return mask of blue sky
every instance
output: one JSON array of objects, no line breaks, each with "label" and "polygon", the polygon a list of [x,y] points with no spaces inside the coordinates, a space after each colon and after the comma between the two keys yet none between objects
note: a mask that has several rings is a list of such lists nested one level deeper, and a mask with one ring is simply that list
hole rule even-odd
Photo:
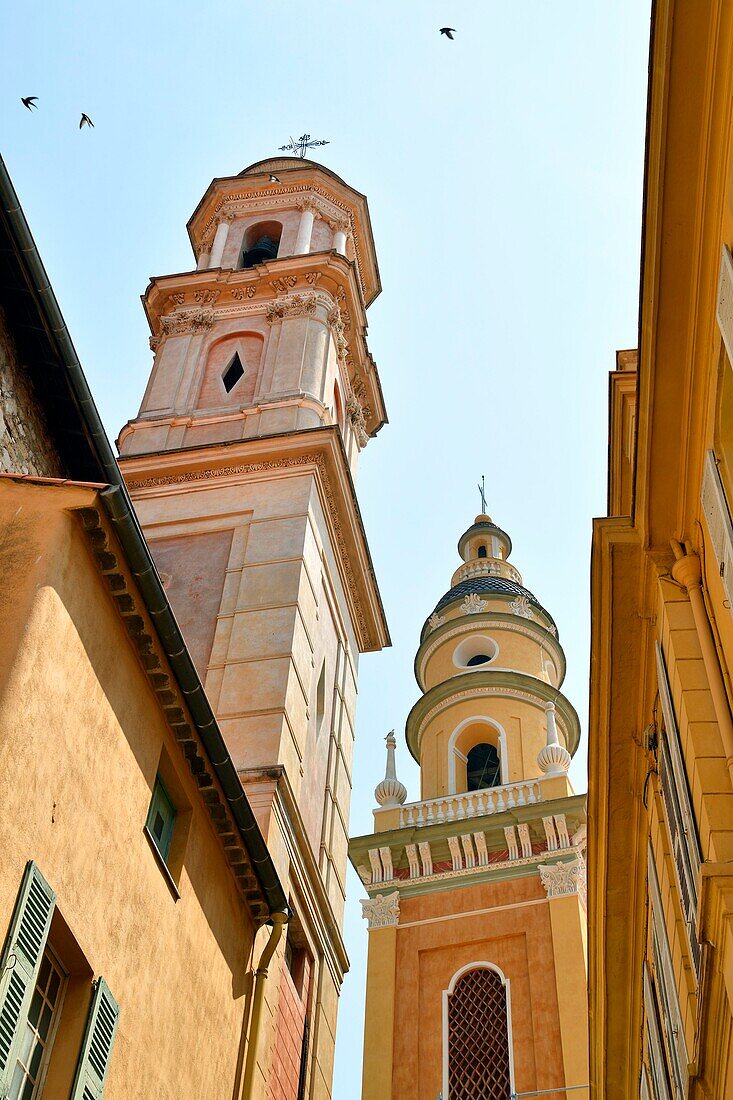
[{"label": "blue sky", "polygon": [[[649,12],[645,0],[443,0],[323,0],[317,5],[289,0],[239,0],[222,7],[191,2],[29,3],[6,5],[0,48],[0,144],[111,438],[137,410],[152,361],[140,298],[150,276],[191,267],[185,223],[212,177],[235,173],[304,131],[331,141],[316,158],[368,195],[384,290],[369,312],[369,344],[380,369],[390,422],[363,454],[358,491],[393,638],[392,650],[362,659],[351,832],[370,830],[373,788],[383,772],[383,734],[398,730],[398,770],[415,798],[418,778],[401,737],[405,718],[418,693],[411,668],[422,623],[451,581],[458,537],[479,509],[476,481],[485,473],[489,512],[513,537],[515,566],[557,621],[569,663],[565,691],[578,709],[587,738],[590,520],[606,509],[607,379],[616,349],[636,346],[640,226]],[[343,991],[337,1051],[335,1100],[352,1100],[359,1094],[366,932],[359,916],[360,883],[352,873],[346,935],[352,967]],[[585,742],[573,766],[576,788],[585,787]],[[38,94],[40,110],[29,115],[18,99]],[[77,130],[82,110],[96,122],[94,130]],[[454,43],[437,35],[445,24],[458,28]]]}]

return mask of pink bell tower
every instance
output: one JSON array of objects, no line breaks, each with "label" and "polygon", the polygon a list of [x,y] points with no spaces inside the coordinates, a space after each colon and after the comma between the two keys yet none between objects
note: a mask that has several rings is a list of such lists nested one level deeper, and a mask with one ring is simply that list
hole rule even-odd
[{"label": "pink bell tower", "polygon": [[[290,928],[281,980],[268,981],[268,999],[288,997],[303,1035],[298,1057],[308,1097],[330,1096],[337,995],[348,962],[341,936],[343,915],[358,656],[389,644],[389,636],[353,486],[360,454],[387,420],[378,374],[366,342],[366,309],[381,289],[366,198],[328,170],[303,158],[281,157],[256,163],[235,177],[214,179],[187,225],[197,263],[194,270],[153,278],[142,298],[152,333],[153,367],[139,413],[119,434],[121,465],[151,550],[227,743],[298,916]],[[272,1050],[272,1076],[261,1095],[297,1099],[287,1035],[279,1036]],[[281,1091],[268,1092],[272,1081],[282,1081]]]}]

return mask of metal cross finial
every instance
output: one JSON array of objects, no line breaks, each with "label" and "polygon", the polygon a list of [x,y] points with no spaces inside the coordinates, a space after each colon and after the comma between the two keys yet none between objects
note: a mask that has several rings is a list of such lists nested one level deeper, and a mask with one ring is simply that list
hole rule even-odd
[{"label": "metal cross finial", "polygon": [[486,476],[482,475],[481,481],[477,486],[480,494],[481,500],[481,515],[486,515],[485,479]]},{"label": "metal cross finial", "polygon": [[291,137],[289,144],[279,147],[280,151],[290,151],[298,155],[301,159],[305,158],[307,150],[314,147],[326,145],[331,142],[324,140],[311,140],[310,134],[304,134],[296,141]]}]

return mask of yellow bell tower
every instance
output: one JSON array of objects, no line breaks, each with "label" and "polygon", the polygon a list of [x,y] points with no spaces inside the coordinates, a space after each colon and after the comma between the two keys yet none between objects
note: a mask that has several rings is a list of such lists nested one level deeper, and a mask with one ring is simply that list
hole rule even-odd
[{"label": "yellow bell tower", "polygon": [[588,1096],[585,876],[585,796],[574,794],[566,772],[581,735],[576,711],[561,692],[566,661],[554,621],[509,562],[511,538],[483,513],[458,541],[461,564],[423,628],[414,670],[422,695],[407,718],[405,739],[421,773],[421,800],[407,803],[407,791],[396,775],[394,735],[387,736],[387,774],[375,790],[374,832],[350,842],[350,855],[370,898],[361,905],[370,926],[362,1100],[507,1100],[538,1095],[579,1100]]}]

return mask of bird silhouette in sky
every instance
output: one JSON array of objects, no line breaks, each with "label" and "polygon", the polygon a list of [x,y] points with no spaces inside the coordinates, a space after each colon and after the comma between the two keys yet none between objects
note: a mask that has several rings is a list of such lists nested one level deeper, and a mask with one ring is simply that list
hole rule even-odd
[{"label": "bird silhouette in sky", "polygon": [[450,40],[454,40],[455,28],[446,27],[442,27],[439,34],[444,35],[450,39]]},{"label": "bird silhouette in sky", "polygon": [[36,107],[37,96],[29,96],[27,97],[21,97],[21,101],[24,106],[29,110]]},{"label": "bird silhouette in sky", "polygon": [[275,175],[270,173],[269,178],[269,182],[273,183],[277,183],[281,182],[279,178]]},{"label": "bird silhouette in sky", "polygon": [[86,113],[82,113],[79,125],[79,129],[82,129],[84,125],[94,128],[94,124],[91,119]]}]

